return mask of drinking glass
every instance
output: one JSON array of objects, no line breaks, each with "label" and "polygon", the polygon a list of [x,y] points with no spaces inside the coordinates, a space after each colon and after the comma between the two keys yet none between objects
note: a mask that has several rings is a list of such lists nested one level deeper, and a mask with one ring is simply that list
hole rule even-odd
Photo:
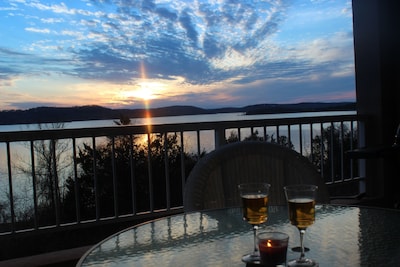
[{"label": "drinking glass", "polygon": [[315,185],[295,185],[285,186],[284,190],[288,205],[289,217],[291,224],[297,227],[300,233],[300,258],[292,260],[288,262],[288,267],[303,266],[307,267],[312,266],[318,266],[318,263],[311,259],[305,258],[305,251],[303,241],[304,236],[307,228],[314,223],[315,219],[315,208],[316,194],[318,187]]},{"label": "drinking glass", "polygon": [[248,263],[260,263],[260,257],[258,247],[257,238],[256,238],[259,225],[267,221],[268,215],[268,198],[269,190],[271,185],[267,183],[245,183],[238,186],[241,199],[242,199],[243,219],[253,226],[253,230],[254,248],[252,253],[244,255],[242,258],[242,261]]}]

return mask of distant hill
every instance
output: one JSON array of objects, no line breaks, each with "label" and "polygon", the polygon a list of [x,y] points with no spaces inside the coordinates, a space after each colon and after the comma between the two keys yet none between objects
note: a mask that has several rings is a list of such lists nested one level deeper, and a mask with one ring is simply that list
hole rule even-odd
[{"label": "distant hill", "polygon": [[308,103],[286,104],[265,104],[249,106],[247,112],[246,110],[246,115],[264,114],[279,113],[307,112],[330,111],[337,111],[356,110],[356,103],[351,102],[329,103],[320,103]]},{"label": "distant hill", "polygon": [[0,111],[0,125],[27,124],[65,122],[76,121],[93,120],[118,119],[122,117],[137,118],[148,116],[149,112],[151,117],[173,116],[223,113],[242,112],[247,115],[280,113],[299,112],[334,111],[353,110],[357,109],[355,103],[349,102],[341,102],[339,103],[309,103],[287,104],[270,104],[252,105],[238,108],[232,107],[213,109],[207,109],[191,106],[173,106],[158,108],[154,108],[149,110],[143,109],[111,109],[95,105],[89,106],[67,107],[41,107],[24,110],[16,110]]}]

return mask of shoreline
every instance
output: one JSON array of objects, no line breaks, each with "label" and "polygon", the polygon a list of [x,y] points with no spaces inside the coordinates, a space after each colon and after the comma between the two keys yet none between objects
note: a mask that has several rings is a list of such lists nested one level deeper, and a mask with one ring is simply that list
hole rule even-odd
[{"label": "shoreline", "polygon": [[51,123],[68,123],[81,121],[100,120],[140,119],[149,117],[153,118],[158,117],[183,116],[194,115],[205,115],[231,113],[244,113],[244,115],[261,115],[308,112],[352,111],[356,111],[356,102],[350,102],[324,103],[317,102],[315,103],[277,104],[267,104],[251,105],[243,107],[231,107],[211,109],[205,109],[193,106],[174,106],[159,108],[147,109],[111,109],[98,106],[88,106],[64,108],[52,107],[43,107],[26,110],[0,111],[0,125],[40,124]]}]

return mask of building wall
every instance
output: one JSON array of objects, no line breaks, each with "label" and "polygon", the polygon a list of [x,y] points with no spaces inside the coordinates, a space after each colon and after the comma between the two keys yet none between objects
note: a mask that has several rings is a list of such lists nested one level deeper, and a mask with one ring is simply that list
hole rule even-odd
[{"label": "building wall", "polygon": [[383,198],[387,201],[389,206],[398,201],[398,194],[392,189],[399,185],[400,175],[400,168],[399,153],[390,149],[394,141],[394,135],[400,122],[400,75],[400,37],[398,33],[400,17],[400,1],[392,0],[353,0],[354,35],[357,105],[358,114],[366,117],[365,130],[365,148],[381,147],[385,149],[382,154],[366,160],[367,194]]}]

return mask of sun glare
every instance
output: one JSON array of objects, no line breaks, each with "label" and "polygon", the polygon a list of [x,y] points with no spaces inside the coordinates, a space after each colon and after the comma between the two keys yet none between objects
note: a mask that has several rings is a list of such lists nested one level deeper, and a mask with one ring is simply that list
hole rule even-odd
[{"label": "sun glare", "polygon": [[137,88],[132,90],[122,92],[122,97],[125,98],[134,98],[146,101],[149,100],[157,98],[157,97],[164,89],[164,85],[160,83],[154,82],[142,82],[138,84]]},{"label": "sun glare", "polygon": [[134,92],[134,96],[143,100],[150,100],[154,98],[154,94],[152,89],[148,87],[141,87],[141,88],[135,91]]}]

